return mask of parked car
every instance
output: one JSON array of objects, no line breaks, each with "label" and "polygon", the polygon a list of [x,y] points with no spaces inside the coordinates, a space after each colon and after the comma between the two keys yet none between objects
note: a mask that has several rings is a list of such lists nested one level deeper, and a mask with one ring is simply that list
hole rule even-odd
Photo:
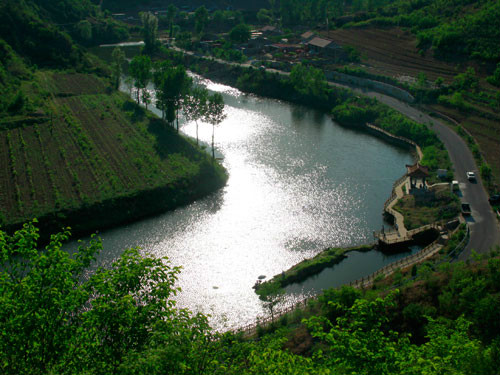
[{"label": "parked car", "polygon": [[500,203],[500,194],[497,194],[490,196],[489,201],[490,204],[493,205],[499,205]]},{"label": "parked car", "polygon": [[474,172],[470,171],[469,171],[467,172],[466,173],[467,179],[470,181],[474,181],[476,180],[476,176]]},{"label": "parked car", "polygon": [[465,216],[471,215],[471,209],[469,204],[467,203],[462,203],[461,206],[462,215]]}]

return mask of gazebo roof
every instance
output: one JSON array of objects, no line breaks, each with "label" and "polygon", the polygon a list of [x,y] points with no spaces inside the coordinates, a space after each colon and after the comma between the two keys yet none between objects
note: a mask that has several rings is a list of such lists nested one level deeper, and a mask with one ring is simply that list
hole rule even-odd
[{"label": "gazebo roof", "polygon": [[417,163],[413,165],[406,165],[407,169],[407,175],[411,177],[420,178],[429,176],[428,167],[420,165],[417,161]]}]

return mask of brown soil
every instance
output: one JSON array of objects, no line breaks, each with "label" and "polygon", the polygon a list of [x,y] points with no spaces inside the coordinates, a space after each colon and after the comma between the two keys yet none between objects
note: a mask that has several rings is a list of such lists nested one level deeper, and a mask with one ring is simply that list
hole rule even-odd
[{"label": "brown soil", "polygon": [[[63,208],[72,209],[101,202],[107,199],[133,194],[143,190],[167,185],[197,172],[196,163],[190,159],[192,151],[190,144],[181,140],[173,139],[172,132],[166,133],[162,123],[162,132],[158,132],[168,144],[158,151],[158,137],[147,129],[152,123],[144,113],[137,121],[131,120],[130,113],[122,108],[127,104],[119,93],[105,94],[107,90],[104,82],[94,77],[77,74],[59,74],[45,73],[43,85],[54,94],[50,105],[54,112],[51,120],[0,131],[0,202],[2,209],[0,220],[10,224],[49,214]],[[10,136],[11,151],[7,140]],[[133,103],[129,109],[133,111],[135,107]]]},{"label": "brown soil", "polygon": [[[363,68],[373,74],[388,76],[404,81],[413,82],[422,71],[430,82],[439,77],[443,77],[445,83],[451,83],[455,75],[465,70],[466,66],[462,64],[454,64],[433,58],[431,50],[421,55],[416,47],[417,41],[414,35],[407,31],[396,28],[377,29],[373,28],[337,29],[323,34],[341,45],[347,45],[355,47],[361,54]],[[500,180],[500,123],[497,111],[486,105],[478,103],[471,103],[476,111],[461,112],[459,110],[432,104],[431,108],[445,114],[459,122],[463,127],[469,131],[476,141],[486,161],[492,168],[497,184]],[[496,91],[497,89],[486,83],[485,78],[486,74],[483,67],[472,64],[480,79],[481,90]],[[478,111],[484,115],[479,116]]]},{"label": "brown soil", "polygon": [[363,64],[367,65],[366,69],[372,73],[381,75],[390,76],[397,79],[403,79],[408,76],[413,77],[417,77],[420,72],[424,72],[429,80],[434,81],[437,77],[441,77],[447,82],[451,82],[452,79],[458,72],[455,65],[435,59],[430,51],[421,56],[416,47],[417,41],[414,35],[408,31],[404,31],[398,28],[379,29],[369,28],[364,29],[340,29],[332,31],[323,34],[337,43],[344,46],[348,45],[354,47],[361,53]]}]

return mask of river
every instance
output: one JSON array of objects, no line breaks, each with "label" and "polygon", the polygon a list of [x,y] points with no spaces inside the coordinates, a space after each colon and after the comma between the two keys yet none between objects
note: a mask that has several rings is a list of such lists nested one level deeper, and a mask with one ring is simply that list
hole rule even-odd
[{"label": "river", "polygon": [[[225,100],[227,117],[215,130],[216,153],[229,173],[228,185],[212,195],[176,210],[100,233],[105,248],[98,263],[108,266],[125,248],[136,247],[156,257],[168,257],[174,265],[183,266],[178,282],[183,291],[177,296],[178,305],[209,314],[212,325],[219,329],[238,327],[255,321],[256,317],[266,313],[252,287],[260,275],[271,277],[330,246],[350,246],[373,242],[372,231],[381,229],[383,203],[389,197],[393,182],[405,172],[405,164],[414,161],[408,150],[396,147],[370,135],[341,127],[324,113],[288,103],[244,94],[233,88],[195,77],[211,91],[221,92]],[[304,284],[287,287],[289,302],[331,286],[336,286],[372,272],[402,255],[388,257],[376,251],[354,254],[345,261]],[[210,152],[211,126],[199,123],[199,138]],[[195,137],[196,124],[181,122],[181,131],[188,136]]]}]

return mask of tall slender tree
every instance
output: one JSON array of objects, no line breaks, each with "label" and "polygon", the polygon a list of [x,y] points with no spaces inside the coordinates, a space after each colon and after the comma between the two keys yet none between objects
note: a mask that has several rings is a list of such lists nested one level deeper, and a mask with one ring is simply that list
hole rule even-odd
[{"label": "tall slender tree", "polygon": [[125,54],[123,51],[120,47],[118,47],[113,50],[112,55],[112,76],[113,82],[115,89],[119,89],[120,81],[123,69],[123,65],[126,63]]},{"label": "tall slender tree", "polygon": [[172,38],[173,36],[173,30],[174,20],[178,12],[178,8],[173,4],[169,4],[169,5],[167,8],[167,12],[166,16],[168,21],[169,33],[169,37]]},{"label": "tall slender tree", "polygon": [[141,95],[141,90],[144,90],[147,86],[151,79],[151,71],[152,65],[150,57],[146,55],[136,55],[132,60],[129,67],[129,71],[134,80],[134,85],[137,89],[137,103],[140,104]]},{"label": "tall slender tree", "polygon": [[151,53],[155,51],[157,47],[158,27],[158,21],[157,17],[150,12],[140,12],[140,17],[142,24],[142,33],[144,38],[145,48],[145,52]]},{"label": "tall slender tree", "polygon": [[195,30],[200,39],[208,22],[209,16],[208,17],[208,12],[205,6],[198,7],[195,12]]},{"label": "tall slender tree", "polygon": [[198,121],[204,118],[207,111],[208,92],[206,88],[202,87],[193,87],[189,94],[186,98],[184,105],[184,115],[188,121],[195,121],[196,127],[196,143],[199,144],[198,129]]},{"label": "tall slender tree", "polygon": [[177,131],[178,129],[178,112],[182,107],[185,97],[188,93],[192,83],[192,81],[186,72],[185,68],[182,66],[173,67],[169,62],[162,62],[156,66],[154,76],[153,78],[155,86],[157,101],[157,107],[162,110],[162,118],[172,125],[175,119],[177,118]]},{"label": "tall slender tree", "polygon": [[224,101],[222,95],[219,93],[215,93],[208,97],[207,110],[204,117],[205,121],[212,125],[212,158],[215,159],[214,138],[215,126],[220,124],[227,116],[224,110]]}]

